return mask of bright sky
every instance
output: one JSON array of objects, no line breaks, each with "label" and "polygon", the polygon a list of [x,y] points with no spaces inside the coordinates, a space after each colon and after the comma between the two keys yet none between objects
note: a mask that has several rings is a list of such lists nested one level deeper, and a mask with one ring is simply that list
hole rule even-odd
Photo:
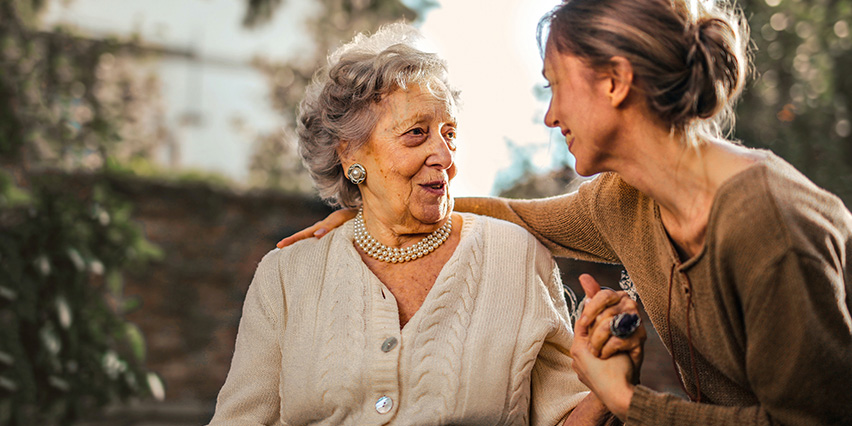
[{"label": "bright sky", "polygon": [[[552,133],[542,122],[547,105],[534,96],[533,87],[545,83],[541,76],[542,64],[535,36],[538,20],[556,4],[556,0],[508,0],[484,2],[477,0],[443,0],[441,8],[430,11],[421,29],[426,37],[436,45],[439,53],[449,61],[452,82],[462,90],[463,109],[460,114],[458,166],[459,173],[453,189],[457,196],[490,194],[498,171],[512,165],[511,153],[506,144],[507,139],[518,145],[540,145],[533,162],[542,168],[550,166],[554,148],[547,146]],[[556,132],[554,143],[565,143],[560,134]]]},{"label": "bright sky", "polygon": [[[253,132],[267,132],[281,124],[270,107],[264,81],[257,72],[244,64],[255,56],[285,58],[294,56],[305,46],[303,17],[318,10],[310,0],[287,0],[269,24],[249,31],[241,26],[246,0],[109,0],[51,0],[44,16],[48,26],[58,22],[71,24],[94,36],[139,34],[144,41],[174,48],[192,50],[201,56],[235,65],[198,65],[179,60],[164,60],[158,67],[170,119],[176,128],[180,116],[189,112],[202,114],[202,127],[181,128],[177,135],[181,145],[180,164],[219,171],[239,180],[246,177]],[[452,187],[455,196],[491,194],[497,174],[513,165],[506,139],[518,145],[534,147],[534,165],[549,168],[554,154],[564,142],[558,132],[551,132],[541,122],[547,104],[535,98],[533,88],[544,83],[535,36],[537,20],[556,4],[557,0],[443,0],[441,7],[428,12],[420,29],[449,63],[452,82],[462,91],[463,109],[460,114],[458,166],[459,173]],[[235,118],[247,123],[248,132],[238,132],[231,126]]]}]

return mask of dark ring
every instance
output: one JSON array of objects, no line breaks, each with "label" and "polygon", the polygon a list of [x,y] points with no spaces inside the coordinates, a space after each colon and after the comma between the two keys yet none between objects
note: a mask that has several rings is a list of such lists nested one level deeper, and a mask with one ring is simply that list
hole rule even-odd
[{"label": "dark ring", "polygon": [[619,313],[613,317],[610,326],[611,335],[623,339],[630,337],[638,328],[641,323],[640,315],[627,313]]}]

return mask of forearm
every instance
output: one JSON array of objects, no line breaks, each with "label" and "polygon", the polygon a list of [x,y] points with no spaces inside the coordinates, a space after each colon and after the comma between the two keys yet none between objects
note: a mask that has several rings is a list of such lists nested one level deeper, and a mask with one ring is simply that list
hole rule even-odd
[{"label": "forearm", "polygon": [[454,210],[460,212],[474,213],[474,214],[486,216],[508,221],[523,226],[523,223],[510,207],[508,199],[492,197],[465,197],[454,199]]},{"label": "forearm", "polygon": [[566,257],[594,262],[613,263],[620,263],[592,222],[590,213],[584,206],[586,199],[573,194],[553,198],[521,200],[487,197],[455,198],[455,210],[501,219],[523,227],[552,252],[553,256]]},{"label": "forearm", "polygon": [[659,393],[640,385],[634,388],[634,392],[627,415],[626,423],[631,425],[678,426],[697,425],[766,426],[773,424],[767,412],[760,406],[723,406],[689,401],[670,394]]}]

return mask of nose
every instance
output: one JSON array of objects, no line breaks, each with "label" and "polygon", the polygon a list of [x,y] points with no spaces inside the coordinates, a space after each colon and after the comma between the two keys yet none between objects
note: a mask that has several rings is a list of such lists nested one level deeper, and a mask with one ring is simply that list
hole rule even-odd
[{"label": "nose", "polygon": [[545,125],[552,128],[559,126],[559,121],[555,118],[555,114],[553,111],[553,104],[552,100],[548,105],[548,109],[544,117],[544,121]]},{"label": "nose", "polygon": [[427,165],[431,167],[437,167],[443,170],[449,169],[454,165],[455,145],[453,140],[449,139],[445,139],[443,135],[439,132],[431,132],[430,141],[431,151],[427,159]]}]

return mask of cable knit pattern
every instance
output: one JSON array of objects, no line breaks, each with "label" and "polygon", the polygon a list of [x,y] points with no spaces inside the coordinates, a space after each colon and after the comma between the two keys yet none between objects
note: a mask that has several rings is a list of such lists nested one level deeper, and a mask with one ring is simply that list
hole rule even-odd
[{"label": "cable knit pattern", "polygon": [[511,392],[507,424],[528,424],[528,416],[529,412],[526,408],[528,407],[530,395],[526,390],[530,382],[530,376],[535,360],[535,355],[540,348],[540,343],[537,342],[532,344],[522,352],[522,357],[525,361],[518,364],[519,369],[513,369],[512,373],[515,385]]},{"label": "cable knit pattern", "polygon": [[[455,411],[461,368],[462,354],[475,301],[474,299],[477,285],[481,280],[483,254],[481,234],[476,232],[472,235],[464,235],[464,244],[460,244],[456,249],[465,252],[468,256],[452,256],[438,277],[436,285],[426,299],[434,297],[434,301],[424,302],[422,309],[427,308],[425,319],[417,324],[417,331],[414,344],[415,351],[412,355],[415,387],[417,391],[412,401],[416,409],[413,418],[423,418],[424,414],[437,409],[437,413],[451,413]],[[467,226],[465,230],[470,231],[471,226]],[[438,419],[441,424],[446,419]]]},{"label": "cable knit pattern", "polygon": [[[360,395],[356,393],[362,379],[360,366],[345,357],[341,357],[339,352],[341,345],[353,351],[360,351],[366,344],[365,304],[366,296],[365,283],[369,282],[363,268],[358,268],[353,265],[356,260],[351,256],[338,256],[333,261],[340,266],[326,271],[331,279],[323,281],[329,284],[329,292],[323,292],[323,297],[330,300],[323,305],[330,307],[327,315],[319,315],[317,319],[322,322],[317,331],[326,333],[320,348],[322,352],[322,362],[317,364],[323,366],[319,379],[323,401],[333,400],[341,402],[342,411],[336,414],[342,418],[348,414],[347,409],[358,402]],[[344,241],[333,241],[332,250],[338,249]]]},{"label": "cable knit pattern", "polygon": [[556,268],[547,250],[521,228],[505,222],[464,214],[461,240],[420,309],[403,328],[399,328],[397,304],[392,294],[362,262],[352,242],[351,221],[320,240],[306,240],[265,256],[248,291],[231,369],[220,395],[211,425],[525,425],[556,425],[588,393],[571,368],[568,353],[572,337]]}]

